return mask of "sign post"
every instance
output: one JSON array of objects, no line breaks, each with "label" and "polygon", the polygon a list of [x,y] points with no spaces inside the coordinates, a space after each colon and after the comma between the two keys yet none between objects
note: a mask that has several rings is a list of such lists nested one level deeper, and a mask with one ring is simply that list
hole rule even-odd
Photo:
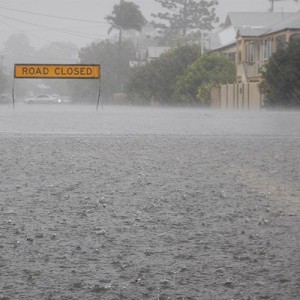
[{"label": "sign post", "polygon": [[[99,92],[97,102],[97,111],[99,103],[101,94],[101,84],[100,86],[101,78],[101,69],[100,65],[96,64],[15,64],[14,69],[14,79],[49,79],[99,79]],[[14,106],[14,82],[13,84],[12,96],[13,100],[13,108]]]}]

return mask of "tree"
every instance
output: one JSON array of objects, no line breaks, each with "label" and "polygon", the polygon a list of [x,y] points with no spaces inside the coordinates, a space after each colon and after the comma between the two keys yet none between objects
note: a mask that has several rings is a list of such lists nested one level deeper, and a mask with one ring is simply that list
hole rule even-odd
[{"label": "tree", "polygon": [[[134,45],[129,41],[123,42],[123,54],[119,66],[118,57],[118,43],[113,43],[108,40],[95,43],[95,42],[83,48],[79,52],[79,61],[83,64],[93,64],[97,63],[101,65],[101,84],[102,94],[105,99],[111,98],[113,94],[117,92],[118,89],[119,79],[122,86],[129,75],[129,63],[135,51]],[[82,99],[89,101],[94,101],[98,91],[98,82],[94,80],[87,80],[83,82],[82,80],[73,80],[69,83],[74,94],[73,97],[76,97],[78,101]]]},{"label": "tree", "polygon": [[[62,63],[62,64],[71,63],[72,64],[77,63],[78,57],[78,48],[73,44],[69,42],[52,42],[44,45],[43,47],[36,51],[36,54],[35,58],[37,63],[47,63],[51,64]],[[49,88],[49,92],[56,94],[65,95],[69,95],[69,85],[68,80],[52,79],[42,79],[42,83]]]},{"label": "tree", "polygon": [[126,91],[130,97],[130,99],[139,103],[145,103],[149,104],[152,98],[162,104],[177,104],[178,100],[174,94],[177,78],[183,74],[188,65],[194,62],[200,55],[200,47],[197,45],[186,45],[182,46],[179,46],[163,54],[156,60],[150,62],[145,65],[133,68],[131,71],[131,75],[126,86]]},{"label": "tree", "polygon": [[145,25],[146,21],[139,8],[137,5],[131,2],[128,2],[121,0],[119,5],[115,5],[113,9],[112,14],[106,17],[106,21],[107,20],[111,26],[109,29],[109,34],[113,30],[118,30],[121,38],[123,30],[132,30],[141,31],[142,27]]},{"label": "tree", "polygon": [[20,53],[24,53],[24,51],[26,55],[31,53],[35,50],[34,49],[30,44],[30,40],[25,34],[21,33],[19,34],[15,34],[10,36],[4,43],[4,51],[7,50],[11,49],[16,50],[18,49],[19,51],[21,48],[22,52]]},{"label": "tree", "polygon": [[215,12],[215,7],[218,3],[214,0],[210,1],[200,0],[154,0],[159,3],[160,3],[164,11],[157,14],[152,14],[153,18],[160,19],[161,23],[153,22],[159,30],[160,36],[159,41],[162,43],[174,44],[175,40],[181,39],[184,41],[191,41],[201,38],[201,32],[208,30],[208,31],[213,29],[213,23],[217,23],[218,19]]},{"label": "tree", "polygon": [[30,41],[30,39],[25,34],[21,33],[20,34],[16,34],[9,36],[7,40],[4,42],[4,46],[3,51],[5,57],[6,65],[9,69],[13,69],[13,66],[16,61],[21,61],[25,62],[30,63],[34,62],[35,56],[35,49],[31,46]]},{"label": "tree", "polygon": [[[121,58],[122,36],[123,31],[132,30],[141,31],[142,27],[145,25],[146,21],[139,8],[137,5],[131,2],[127,2],[122,0],[120,0],[120,4],[113,7],[112,14],[106,17],[106,19],[109,23],[111,25],[108,31],[109,35],[113,30],[119,30],[119,56],[118,61],[120,62]],[[119,89],[121,89],[121,84],[119,80]]]},{"label": "tree", "polygon": [[[6,72],[13,72],[14,65],[16,62],[23,63],[35,63],[35,49],[31,45],[29,37],[22,33],[18,33],[20,34],[15,34],[8,37],[8,39],[4,42],[3,53],[5,57]],[[23,97],[32,91],[36,85],[35,81],[29,80],[24,79],[15,83],[15,94],[16,98]]]},{"label": "tree", "polygon": [[68,42],[50,42],[52,43],[45,44],[43,47],[36,51],[36,59],[40,61],[38,62],[51,63],[76,63],[78,56],[78,50],[77,46],[72,43]]},{"label": "tree", "polygon": [[266,96],[265,101],[265,105],[269,106],[273,106],[277,105],[282,106],[300,106],[300,42],[298,41],[290,42],[287,48],[280,49],[271,56],[264,70],[262,70],[263,80],[261,86]]},{"label": "tree", "polygon": [[189,66],[184,74],[177,80],[176,87],[176,93],[179,99],[183,102],[192,103],[197,102],[204,103],[208,104],[210,100],[209,95],[210,88],[213,86],[226,83],[234,83],[236,76],[236,68],[234,63],[231,59],[225,56],[215,53],[206,54],[197,59],[194,63]]},{"label": "tree", "polygon": [[7,75],[4,74],[1,68],[0,69],[0,94],[3,94],[8,92],[8,79]]}]

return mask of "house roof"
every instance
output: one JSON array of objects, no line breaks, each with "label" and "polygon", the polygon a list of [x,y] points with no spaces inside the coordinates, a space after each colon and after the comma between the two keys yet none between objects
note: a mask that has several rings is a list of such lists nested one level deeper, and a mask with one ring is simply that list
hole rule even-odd
[{"label": "house roof", "polygon": [[269,29],[267,33],[272,33],[287,29],[300,29],[300,11],[288,17],[283,20],[282,21],[275,24]]},{"label": "house roof", "polygon": [[239,29],[239,35],[244,36],[250,36],[252,37],[265,35],[278,32],[289,29],[296,29],[300,30],[300,12],[296,12],[298,13],[293,13],[293,14],[286,17],[282,20],[277,22],[266,28],[257,29],[249,28],[243,28]]},{"label": "house roof", "polygon": [[209,42],[211,51],[212,50],[225,47],[228,45],[235,43],[236,37],[236,32],[235,28],[231,25],[227,27],[219,30],[213,33],[209,36]]},{"label": "house roof", "polygon": [[269,29],[263,28],[241,28],[238,30],[238,34],[241,36],[245,36],[258,37],[264,34]]},{"label": "house roof", "polygon": [[296,16],[297,14],[299,19],[299,13],[290,13],[268,12],[232,12],[227,15],[225,22],[224,27],[215,32],[210,36],[210,40],[211,50],[214,50],[226,47],[236,42],[236,38],[238,31],[241,36],[259,36],[277,29],[282,27],[284,23],[288,23],[288,20],[292,20],[296,24],[298,22]]},{"label": "house roof", "polygon": [[277,22],[279,22],[288,17],[294,14],[294,13],[271,12],[230,12],[227,16],[225,22],[225,27],[232,25],[235,29],[245,28],[249,27],[260,28],[266,28],[273,24]]}]

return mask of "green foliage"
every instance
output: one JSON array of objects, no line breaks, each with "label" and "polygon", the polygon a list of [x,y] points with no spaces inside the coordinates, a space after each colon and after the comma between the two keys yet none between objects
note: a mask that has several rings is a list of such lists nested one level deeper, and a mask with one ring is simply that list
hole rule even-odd
[{"label": "green foliage", "polygon": [[[93,43],[81,49],[79,55],[80,63],[85,64],[101,64],[101,82],[102,94],[105,99],[112,98],[114,93],[118,92],[118,84],[120,78],[122,86],[129,75],[129,63],[135,52],[134,46],[130,41],[122,42],[122,58],[120,62],[120,69],[119,66],[119,47],[118,43],[113,43],[107,40],[97,43]],[[79,101],[82,99],[90,99],[90,101],[94,101],[98,92],[98,82],[94,80],[73,80],[69,83],[73,92],[73,97]]]},{"label": "green foliage", "polygon": [[174,94],[177,78],[183,74],[187,66],[194,62],[200,56],[200,50],[198,45],[186,45],[184,46],[180,46],[171,50],[161,55],[157,60],[150,62],[145,65],[134,68],[131,71],[131,75],[126,86],[126,91],[132,100],[141,103],[150,103],[150,101],[154,99],[162,104],[173,104],[178,103],[178,100]]},{"label": "green foliage", "polygon": [[180,101],[188,103],[198,102],[207,103],[209,102],[207,91],[208,88],[218,84],[227,83],[232,83],[235,81],[236,73],[236,68],[234,62],[230,58],[214,53],[204,55],[197,59],[193,64],[189,66],[184,74],[178,80],[176,86],[176,93]]},{"label": "green foliage", "polygon": [[156,27],[160,29],[160,36],[158,39],[160,44],[165,45],[173,45],[179,40],[183,41],[183,42],[199,40],[201,39],[201,31],[206,30],[213,30],[213,24],[218,21],[215,11],[215,6],[217,5],[217,1],[194,0],[154,0],[162,5],[163,11],[156,14],[152,14],[153,17],[160,20],[160,22],[155,22]]},{"label": "green foliage", "polygon": [[262,71],[263,79],[261,87],[265,93],[265,105],[270,106],[300,106],[300,42],[291,42],[288,47],[284,49],[280,49],[271,56],[268,63],[265,67],[265,70]]}]

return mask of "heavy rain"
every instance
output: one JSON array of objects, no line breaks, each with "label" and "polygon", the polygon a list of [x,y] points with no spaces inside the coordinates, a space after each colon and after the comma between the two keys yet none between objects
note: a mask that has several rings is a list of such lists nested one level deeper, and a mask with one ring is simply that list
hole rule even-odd
[{"label": "heavy rain", "polygon": [[239,0],[202,1],[192,0],[151,0],[113,1],[105,0],[41,1],[2,0],[0,4],[0,272],[0,300],[31,299],[92,300],[96,299],[217,300],[299,299],[300,291],[300,110],[300,46],[300,6],[297,1]]}]

